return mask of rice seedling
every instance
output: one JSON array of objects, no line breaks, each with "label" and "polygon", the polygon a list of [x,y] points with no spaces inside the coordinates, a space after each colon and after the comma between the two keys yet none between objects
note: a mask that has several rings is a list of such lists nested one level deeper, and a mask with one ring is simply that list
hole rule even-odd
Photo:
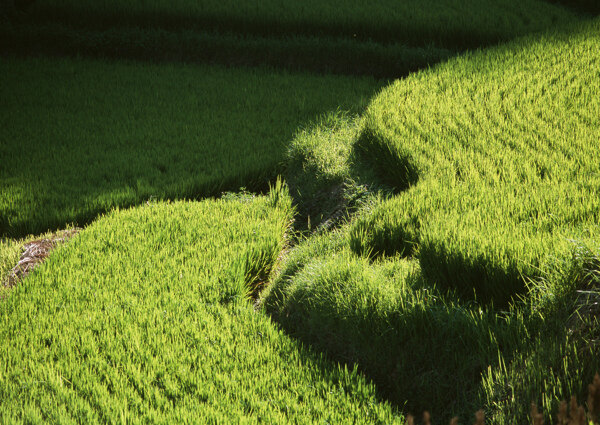
[{"label": "rice seedling", "polygon": [[[0,422],[383,423],[412,423],[399,410],[457,425],[460,416],[478,424],[539,422],[580,423],[597,420],[600,382],[597,378],[588,389],[587,414],[579,403],[592,376],[598,369],[598,242],[600,167],[596,158],[600,139],[600,20],[578,23],[586,14],[541,0],[374,2],[242,2],[38,0],[13,12],[0,11],[0,98],[0,235],[16,237],[74,224],[89,225],[32,272],[0,290]],[[507,41],[526,34],[530,36],[488,50],[472,52],[392,84],[375,97],[364,116],[357,115],[384,82],[373,79],[295,74],[273,70],[189,65],[194,62],[260,66],[385,77],[403,75],[471,49]],[[189,201],[240,188],[261,191],[282,171],[287,175],[299,216],[314,233],[298,233],[297,247],[289,247],[293,200],[280,180],[266,197],[244,190],[197,202]],[[24,240],[1,239],[0,278],[17,263]],[[52,58],[48,56],[91,56],[105,59]]]}]

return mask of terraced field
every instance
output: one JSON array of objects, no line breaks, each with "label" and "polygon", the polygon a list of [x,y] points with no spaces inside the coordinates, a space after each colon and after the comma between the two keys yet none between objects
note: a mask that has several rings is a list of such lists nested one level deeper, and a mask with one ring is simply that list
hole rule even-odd
[{"label": "terraced field", "polygon": [[338,231],[326,232],[297,247],[264,297],[265,308],[291,333],[346,362],[359,364],[388,398],[417,412],[436,406],[436,417],[486,404],[494,423],[524,423],[530,407],[521,400],[539,400],[548,409],[557,409],[557,401],[573,390],[599,364],[594,341],[598,334],[597,315],[582,315],[581,334],[572,339],[574,311],[586,310],[583,293],[597,293],[599,227],[598,180],[600,60],[598,19],[565,31],[530,37],[493,49],[470,54],[396,82],[377,95],[361,118],[334,117],[299,135],[292,144],[291,164],[306,163],[305,175],[291,179],[303,193],[315,187],[346,183],[350,198],[374,173],[388,193],[372,199],[358,199],[358,214]]},{"label": "terraced field", "polygon": [[416,246],[423,271],[440,284],[453,286],[465,294],[473,290],[482,299],[505,303],[514,293],[524,289],[523,278],[536,275],[549,251],[555,256],[564,255],[572,245],[571,240],[595,239],[599,236],[600,202],[596,195],[600,189],[600,164],[597,159],[600,142],[600,27],[597,22],[563,33],[542,37],[526,38],[512,44],[452,61],[430,73],[422,73],[395,83],[374,99],[366,115],[359,145],[388,184],[406,192],[381,204],[368,219],[357,223],[353,238],[361,250],[376,253],[411,252]]},{"label": "terraced field", "polygon": [[5,78],[1,88],[3,141],[0,152],[4,160],[0,168],[0,234],[7,236],[22,236],[60,227],[67,223],[85,224],[114,207],[136,205],[148,200],[194,198],[218,195],[225,190],[236,190],[243,186],[252,190],[261,190],[283,170],[287,139],[292,137],[298,126],[306,125],[315,116],[340,107],[358,110],[381,83],[369,78],[298,75],[251,69],[226,69],[217,66],[147,65],[80,59],[3,59],[0,69]]},{"label": "terraced field", "polygon": [[[491,424],[530,423],[532,401],[547,423],[560,423],[559,403],[573,395],[583,404],[595,373],[600,371],[600,200],[600,20],[594,3],[587,0],[466,2],[443,0],[392,2],[194,2],[36,1],[7,2],[0,15],[0,280],[0,423],[410,423],[409,415],[430,411],[435,423],[472,423],[478,409]],[[83,228],[24,278],[6,280],[26,243],[70,226]],[[600,381],[583,409],[585,420],[596,424],[600,415]]]},{"label": "terraced field", "polygon": [[112,213],[96,221],[70,243],[58,249],[40,271],[18,286],[0,306],[0,331],[2,366],[0,377],[0,415],[4,421],[60,423],[81,422],[173,422],[220,423],[242,418],[248,423],[271,422],[312,423],[322,421],[369,423],[400,423],[385,404],[374,402],[374,388],[355,372],[334,366],[284,335],[263,315],[257,315],[245,295],[260,273],[269,268],[282,249],[292,210],[289,196],[279,186],[266,197],[215,201],[158,203]]}]

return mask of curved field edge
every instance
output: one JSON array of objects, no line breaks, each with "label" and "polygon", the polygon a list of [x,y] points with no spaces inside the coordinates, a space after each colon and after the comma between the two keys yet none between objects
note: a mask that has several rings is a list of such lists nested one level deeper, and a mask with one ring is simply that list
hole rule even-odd
[{"label": "curved field edge", "polygon": [[596,19],[564,31],[529,37],[495,48],[465,55],[429,71],[418,73],[393,84],[378,95],[368,108],[357,147],[384,181],[402,192],[380,203],[371,214],[356,223],[353,230],[353,244],[358,251],[387,255],[401,253],[418,257],[424,274],[433,282],[458,290],[462,295],[505,306],[513,296],[525,290],[525,279],[537,276],[546,258],[567,254],[573,239],[595,241],[599,238],[600,208],[600,165],[596,159],[600,144],[600,20]]},{"label": "curved field edge", "polygon": [[9,13],[0,29],[0,53],[4,55],[38,55],[95,57],[149,61],[222,64],[228,66],[268,66],[282,69],[352,75],[368,75],[381,78],[397,78],[447,59],[466,49],[483,47],[558,25],[574,22],[582,17],[565,8],[555,6],[539,0],[468,1],[452,5],[445,0],[411,1],[400,3],[383,0],[367,6],[359,2],[344,3],[342,7],[334,1],[304,3],[300,5],[278,1],[232,4],[228,2],[203,2],[199,4],[185,0],[177,2],[130,2],[123,4],[116,2],[36,2],[15,13]]},{"label": "curved field edge", "polygon": [[377,402],[373,387],[354,371],[337,367],[285,336],[264,314],[256,313],[246,297],[255,273],[270,268],[283,246],[292,211],[289,197],[280,186],[266,196],[196,202],[156,203],[127,210],[116,210],[94,222],[67,244],[58,248],[41,268],[21,282],[0,306],[0,417],[9,422],[72,422],[103,423],[121,420],[129,422],[256,423],[314,423],[320,421],[362,423],[401,423],[386,404]]},{"label": "curved field edge", "polygon": [[0,235],[18,237],[64,227],[67,222],[82,226],[114,207],[126,207],[154,199],[188,199],[219,195],[224,190],[236,190],[243,186],[252,191],[266,190],[284,166],[286,144],[298,127],[322,113],[340,108],[358,111],[383,83],[374,79],[278,72],[265,69],[228,69],[217,66],[196,66],[180,64],[150,64],[82,59],[8,58],[0,62],[0,71],[5,77],[0,86],[2,139],[0,153]]},{"label": "curved field edge", "polygon": [[542,272],[543,278],[531,284],[531,293],[508,311],[497,311],[486,306],[461,302],[424,279],[417,260],[392,256],[374,262],[351,251],[347,228],[314,237],[290,251],[273,283],[263,295],[262,306],[291,335],[343,364],[357,365],[359,370],[375,383],[381,395],[404,411],[418,416],[425,410],[430,412],[436,423],[446,422],[458,415],[461,423],[469,423],[474,411],[484,409],[487,423],[498,424],[529,423],[530,403],[534,403],[552,424],[561,401],[574,396],[581,401],[586,400],[588,383],[600,367],[597,349],[600,338],[598,308],[600,297],[600,246],[576,245],[568,256],[558,259]]},{"label": "curved field edge", "polygon": [[[356,364],[375,384],[384,397],[415,415],[426,409],[442,422],[457,414],[466,419],[481,407],[492,424],[526,423],[532,400],[552,423],[560,401],[574,395],[585,401],[586,387],[600,366],[596,352],[599,338],[597,304],[600,299],[600,250],[596,216],[588,216],[589,229],[571,233],[561,248],[541,253],[539,263],[525,283],[518,274],[516,287],[503,287],[478,301],[496,301],[487,305],[470,299],[483,283],[463,274],[464,282],[436,280],[425,268],[439,266],[421,261],[419,239],[409,239],[401,232],[418,231],[402,223],[392,230],[374,228],[389,217],[417,216],[421,211],[462,209],[461,200],[470,198],[469,208],[478,204],[495,174],[507,161],[488,167],[493,161],[468,164],[476,155],[455,158],[470,181],[453,201],[438,196],[450,187],[422,177],[430,162],[412,163],[417,178],[401,183],[407,169],[400,166],[397,139],[388,127],[388,139],[367,139],[370,123],[393,125],[373,113],[373,104],[363,117],[332,113],[297,134],[288,151],[290,188],[302,199],[301,213],[327,221],[340,201],[358,195],[358,214],[334,232],[323,232],[318,229],[288,252],[273,283],[262,295],[261,304],[288,333],[345,364]],[[528,54],[556,44],[563,47],[542,55],[547,60],[554,54],[548,74],[557,76],[557,85],[563,80],[561,72],[551,73],[557,68],[573,74],[573,84],[586,80],[590,87],[582,87],[583,98],[564,96],[574,107],[556,107],[546,114],[564,112],[583,122],[580,126],[567,122],[550,132],[560,141],[579,134],[588,145],[572,156],[584,155],[578,165],[594,167],[597,127],[587,125],[598,121],[597,100],[584,93],[597,90],[598,81],[589,75],[600,67],[570,67],[570,60],[597,63],[597,20],[578,28],[571,34],[552,33],[517,41],[512,45],[476,53],[407,79],[410,83],[397,82],[378,96],[392,101],[375,103],[375,112],[387,117],[395,110],[424,107],[411,124],[427,116],[427,99],[437,96],[438,73],[449,80],[455,67],[460,78],[476,75],[468,62],[486,63],[490,72],[498,55],[509,64],[513,57],[526,59]],[[568,222],[582,211],[569,211],[568,203],[579,198],[572,192],[556,190],[523,206],[552,201],[558,215],[551,220]],[[516,65],[508,71],[498,70],[509,84],[489,88],[490,96],[515,96],[509,89],[524,77]],[[503,169],[503,180],[518,182],[520,177],[537,178],[525,160],[521,171],[518,162]],[[516,206],[515,199],[537,187],[519,189],[505,199],[486,201],[493,213]],[[565,152],[548,147],[541,153],[534,151],[542,142],[528,151],[537,161],[547,154],[546,166]],[[434,118],[449,120],[462,113],[459,101]],[[387,183],[397,187],[395,196],[373,196],[372,190]],[[508,125],[496,129],[509,143],[524,123],[520,120],[513,131]],[[577,173],[563,164],[544,170],[552,176],[571,170],[561,182]],[[397,87],[406,87],[408,103],[391,97]],[[462,88],[446,81],[448,100]],[[438,160],[453,149],[440,142]],[[573,48],[566,60],[557,54]],[[588,131],[569,133],[570,126]],[[597,184],[593,177],[580,186]],[[541,88],[555,94],[552,84]],[[416,87],[417,93],[412,98],[409,89]],[[597,205],[588,191],[586,199]],[[418,189],[423,196],[411,198]],[[394,202],[405,197],[412,202]],[[461,293],[461,284],[471,288]],[[440,172],[440,180],[449,176]]]}]

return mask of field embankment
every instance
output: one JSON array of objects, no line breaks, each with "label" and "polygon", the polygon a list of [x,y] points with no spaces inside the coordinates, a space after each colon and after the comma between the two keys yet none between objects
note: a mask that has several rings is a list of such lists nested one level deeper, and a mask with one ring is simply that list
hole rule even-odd
[{"label": "field embankment", "polygon": [[433,281],[484,301],[505,305],[512,295],[525,290],[525,279],[536,276],[546,257],[564,255],[572,245],[571,240],[597,239],[599,235],[600,211],[600,165],[597,159],[600,135],[600,21],[596,20],[569,31],[531,37],[480,53],[467,55],[429,72],[418,73],[385,89],[369,106],[357,148],[368,158],[385,181],[402,192],[378,205],[371,215],[355,224],[352,240],[361,251],[382,254],[404,253],[418,257],[424,273]]}]

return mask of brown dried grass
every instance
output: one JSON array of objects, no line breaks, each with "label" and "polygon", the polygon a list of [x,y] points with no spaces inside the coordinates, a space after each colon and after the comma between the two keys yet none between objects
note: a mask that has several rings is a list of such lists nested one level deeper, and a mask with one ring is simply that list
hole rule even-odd
[{"label": "brown dried grass", "polygon": [[[600,425],[600,375],[597,373],[588,387],[588,393],[587,406],[579,405],[576,398],[572,397],[569,403],[562,401],[559,408],[555,425]],[[531,423],[534,425],[544,425],[544,418],[543,414],[539,412],[536,405],[532,403],[530,412]],[[483,410],[480,410],[475,413],[475,420],[474,425],[485,425],[485,415]],[[422,425],[431,425],[431,417],[428,412],[424,412]],[[415,425],[414,416],[408,415],[406,418],[406,425]],[[459,425],[458,417],[453,417],[450,421],[450,425]]]}]

